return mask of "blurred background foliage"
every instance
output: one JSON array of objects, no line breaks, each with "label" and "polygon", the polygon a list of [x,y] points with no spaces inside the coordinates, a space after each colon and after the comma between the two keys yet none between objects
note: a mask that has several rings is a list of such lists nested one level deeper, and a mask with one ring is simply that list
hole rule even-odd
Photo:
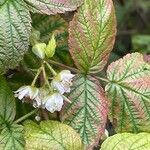
[{"label": "blurred background foliage", "polygon": [[113,61],[123,56],[128,53],[135,52],[139,52],[145,54],[149,54],[150,52],[150,0],[113,0],[115,5],[116,12],[117,18],[117,32],[116,42],[112,53],[111,54],[110,61]]}]

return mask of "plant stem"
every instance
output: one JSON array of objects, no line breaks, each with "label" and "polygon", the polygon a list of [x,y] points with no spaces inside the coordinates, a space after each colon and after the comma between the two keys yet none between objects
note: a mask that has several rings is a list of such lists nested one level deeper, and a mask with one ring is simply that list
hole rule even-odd
[{"label": "plant stem", "polygon": [[46,83],[48,86],[50,91],[52,91],[52,89],[50,85],[46,74],[45,67],[44,65],[43,68],[43,77],[45,81],[44,85]]},{"label": "plant stem", "polygon": [[31,86],[34,86],[38,77],[40,74],[42,70],[42,68],[41,66],[38,70],[36,75],[33,80],[31,84]]},{"label": "plant stem", "polygon": [[19,120],[14,121],[15,124],[19,123],[26,119],[37,112],[39,110],[37,109],[34,110],[27,114],[18,119]]},{"label": "plant stem", "polygon": [[54,77],[55,76],[57,75],[57,74],[53,68],[52,68],[48,62],[44,61],[44,62],[52,73]]},{"label": "plant stem", "polygon": [[49,60],[49,63],[54,64],[52,65],[58,66],[64,68],[66,68],[70,70],[75,73],[80,73],[80,71],[78,69],[68,66],[65,65],[55,61],[51,60]]}]

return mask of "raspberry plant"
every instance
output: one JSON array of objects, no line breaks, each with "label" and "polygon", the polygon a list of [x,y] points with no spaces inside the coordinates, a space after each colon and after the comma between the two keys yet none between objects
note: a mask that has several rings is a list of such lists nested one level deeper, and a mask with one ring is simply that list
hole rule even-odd
[{"label": "raspberry plant", "polygon": [[[114,45],[116,33],[116,21],[115,12],[112,0],[1,0],[0,5],[0,82],[0,149],[5,150],[31,150],[35,149],[39,150],[46,149],[69,150],[92,150],[99,145],[100,141],[103,140],[106,133],[106,124],[109,119],[117,135],[108,138],[101,146],[101,150],[122,149],[122,144],[127,146],[127,150],[131,148],[150,148],[149,143],[149,133],[138,133],[141,132],[149,132],[150,118],[150,71],[149,56],[144,57],[141,53],[131,53],[110,64],[106,69],[108,59]],[[140,140],[144,140],[142,145]],[[102,74],[106,73],[105,78]],[[138,141],[135,145],[136,139]]]}]

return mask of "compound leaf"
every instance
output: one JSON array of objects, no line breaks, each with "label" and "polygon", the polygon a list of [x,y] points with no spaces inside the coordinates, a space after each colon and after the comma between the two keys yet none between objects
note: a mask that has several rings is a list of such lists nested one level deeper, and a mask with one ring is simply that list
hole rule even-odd
[{"label": "compound leaf", "polygon": [[0,135],[0,149],[3,150],[24,150],[25,140],[24,142],[23,131],[23,126],[14,124],[10,126],[11,127],[5,128],[3,129]]},{"label": "compound leaf", "polygon": [[98,142],[100,138],[103,134],[105,129],[105,125],[107,118],[107,108],[106,101],[103,90],[96,79],[92,77],[87,77],[80,75],[78,75],[74,80],[73,86],[71,92],[68,97],[72,102],[73,103],[66,103],[66,104],[63,111],[62,110],[61,119],[66,123],[74,128],[80,135],[82,139],[84,144],[85,144],[87,149],[92,149]]},{"label": "compound leaf", "polygon": [[83,0],[24,0],[28,5],[30,10],[35,13],[39,13],[51,15],[51,14],[64,13],[67,11],[71,11],[76,10],[78,6],[80,6],[83,2]]},{"label": "compound leaf", "polygon": [[10,1],[6,1],[1,7],[0,5],[0,72],[4,72],[6,69],[15,67],[22,58],[24,54],[28,49],[29,39],[30,30],[31,26],[30,23],[31,21],[29,12],[23,0],[17,0],[13,1],[9,0]]},{"label": "compound leaf", "polygon": [[69,31],[69,42],[70,52],[78,68],[83,72],[97,72],[101,71],[104,67],[106,65],[108,56],[112,49],[114,43],[116,31],[116,23],[114,9],[113,5],[112,0],[85,0],[85,3],[80,7],[78,11],[75,15],[73,20],[70,22]]},{"label": "compound leaf", "polygon": [[110,118],[116,128],[116,130],[120,132],[127,131],[133,132],[146,131],[150,131],[150,127],[149,129],[150,123],[150,64],[147,63],[144,59],[142,54],[136,53],[131,53],[133,54],[129,54],[115,62],[112,63],[108,68],[107,73],[107,77],[109,81],[109,82],[106,87],[106,91],[108,96],[110,111]]},{"label": "compound leaf", "polygon": [[117,134],[108,138],[104,142],[101,147],[101,150],[123,150],[121,149],[126,150],[146,150],[150,149],[150,134],[148,133],[130,134],[132,133],[123,133],[121,134]]},{"label": "compound leaf", "polygon": [[40,149],[46,150],[51,149],[60,150],[83,150],[83,146],[79,135],[70,127],[57,121],[44,121],[39,124],[41,125],[38,125],[32,121],[28,120],[24,122],[25,130],[25,135],[26,145],[25,149],[27,150],[31,149],[42,150]]}]

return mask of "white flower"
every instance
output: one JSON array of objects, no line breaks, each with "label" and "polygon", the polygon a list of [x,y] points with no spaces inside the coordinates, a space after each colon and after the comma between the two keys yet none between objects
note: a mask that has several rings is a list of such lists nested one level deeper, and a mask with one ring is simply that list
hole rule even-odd
[{"label": "white flower", "polygon": [[62,109],[63,103],[63,99],[62,95],[58,93],[53,93],[55,94],[49,95],[48,96],[44,98],[45,104],[45,108],[52,113],[55,111],[60,111]]},{"label": "white flower", "polygon": [[70,91],[70,87],[72,84],[72,78],[76,75],[70,74],[72,73],[68,70],[64,70],[62,71],[58,74],[57,75],[52,81],[52,83],[51,83],[53,88],[54,88],[60,92],[62,94],[71,92]]},{"label": "white flower", "polygon": [[37,97],[39,91],[38,88],[30,86],[24,86],[20,87],[17,91],[13,92],[15,93],[15,97],[19,97],[17,98],[20,99],[20,100],[24,98],[25,97],[29,97],[31,99],[35,99],[35,97]]}]

